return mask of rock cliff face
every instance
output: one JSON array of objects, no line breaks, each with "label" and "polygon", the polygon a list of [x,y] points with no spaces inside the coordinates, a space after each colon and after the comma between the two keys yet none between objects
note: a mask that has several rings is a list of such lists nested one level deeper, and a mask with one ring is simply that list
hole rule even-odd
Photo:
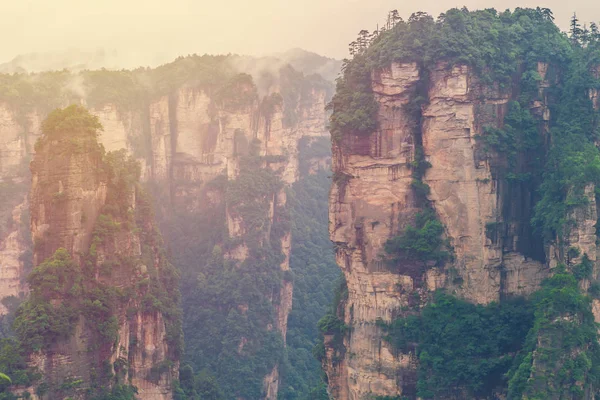
[{"label": "rock cliff face", "polygon": [[[397,392],[397,369],[401,361],[395,357],[390,347],[382,341],[380,329],[374,324],[378,318],[390,321],[403,304],[408,304],[408,297],[413,285],[412,278],[387,271],[378,261],[378,255],[384,243],[397,228],[401,213],[411,214],[417,211],[410,187],[411,178],[410,163],[414,156],[414,140],[412,136],[412,119],[401,112],[402,106],[408,102],[419,79],[419,71],[414,64],[394,64],[390,71],[382,73],[374,79],[375,92],[380,102],[381,133],[372,138],[355,138],[348,140],[346,144],[333,149],[333,168],[335,174],[349,176],[345,180],[339,179],[334,183],[330,196],[330,229],[331,239],[337,247],[337,260],[345,275],[348,287],[348,298],[343,306],[346,323],[353,328],[352,334],[345,341],[346,352],[341,361],[329,361],[328,375],[330,387],[335,398],[359,399],[368,393],[383,394],[393,394]],[[410,364],[410,360],[402,360],[405,365]]]},{"label": "rock cliff face", "polygon": [[38,151],[31,165],[32,174],[31,201],[31,229],[34,242],[34,264],[38,265],[51,256],[59,248],[65,248],[71,254],[78,258],[90,248],[94,228],[102,207],[106,204],[107,188],[106,178],[99,172],[102,167],[102,154],[91,144],[84,144],[89,147],[80,152],[62,151],[58,157],[56,153],[62,148],[47,143],[46,148]]},{"label": "rock cliff face", "polygon": [[[507,194],[498,170],[498,161],[484,156],[481,144],[476,138],[484,134],[482,126],[491,124],[501,126],[509,98],[485,89],[466,66],[456,67],[449,71],[445,65],[440,65],[430,75],[429,103],[423,111],[424,122],[422,132],[424,153],[431,166],[423,179],[431,188],[430,198],[440,219],[447,228],[447,235],[452,238],[456,259],[454,266],[464,281],[460,292],[462,296],[476,303],[488,303],[508,294],[528,294],[535,290],[545,275],[542,263],[533,261],[528,254],[519,253],[520,230],[515,228],[514,223],[518,216],[506,211],[507,202],[521,200],[518,193]],[[499,235],[492,235],[493,226],[502,231]]]},{"label": "rock cliff face", "polygon": [[[3,298],[13,297],[20,298],[28,291],[24,279],[30,269],[30,264],[29,260],[31,251],[31,242],[26,221],[28,213],[28,203],[26,195],[25,196],[17,190],[20,202],[15,206],[11,204],[7,206],[9,214],[7,222],[6,232],[1,236],[0,245],[0,292]],[[0,314],[3,315],[9,311],[3,303],[0,307]]]},{"label": "rock cliff face", "polygon": [[[27,127],[32,126],[31,130],[38,132],[40,124],[38,116],[34,114],[30,114],[23,118],[17,118],[16,114],[4,103],[0,107],[0,197],[2,201],[0,208],[0,218],[3,222],[0,231],[0,298],[15,297],[21,297],[27,290],[25,283],[25,277],[30,269],[31,249],[31,242],[29,231],[29,223],[25,221],[29,216],[27,192],[30,180],[27,164],[29,149],[32,149],[34,140]],[[2,304],[0,308],[0,315],[8,312],[7,308]]]},{"label": "rock cliff face", "polygon": [[[49,399],[65,395],[83,399],[87,390],[97,385],[108,387],[118,384],[130,384],[137,387],[140,399],[165,400],[172,398],[171,382],[178,370],[178,320],[171,314],[165,319],[165,312],[152,305],[152,300],[177,306],[177,284],[172,266],[166,261],[147,201],[136,184],[126,179],[135,178],[135,165],[120,154],[105,156],[94,139],[54,139],[43,137],[37,146],[35,156],[31,164],[32,184],[30,197],[31,227],[34,244],[34,273],[39,273],[37,266],[62,250],[71,256],[82,278],[83,294],[78,295],[79,299],[70,299],[72,291],[62,295],[51,295],[48,300],[55,308],[62,304],[77,312],[73,330],[67,337],[56,340],[39,350],[34,349],[30,356],[31,364],[41,372],[46,394],[39,397]],[[35,285],[32,301],[39,301],[40,289]],[[101,308],[96,311],[91,310],[92,304]],[[80,383],[69,387],[69,381]],[[110,293],[121,293],[116,298]]]},{"label": "rock cliff face", "polygon": [[[390,396],[415,396],[417,360],[413,354],[397,353],[382,338],[383,333],[376,321],[390,322],[412,306],[426,302],[429,293],[443,287],[473,302],[486,304],[512,294],[528,294],[534,291],[549,271],[543,260],[521,251],[523,241],[528,239],[530,233],[518,224],[519,218],[512,203],[527,204],[530,195],[524,191],[509,193],[502,180],[502,160],[486,155],[477,136],[483,134],[483,126],[500,126],[510,98],[481,85],[468,67],[439,64],[426,74],[414,63],[393,63],[389,67],[372,73],[372,87],[378,106],[379,129],[368,136],[348,135],[333,144],[333,166],[335,177],[330,196],[330,235],[337,248],[337,260],[345,275],[348,288],[348,297],[340,306],[350,332],[345,336],[342,348],[328,345],[325,366],[334,398],[357,400],[369,395]],[[411,222],[422,205],[417,201],[412,185],[414,177],[411,166],[421,148],[425,162],[430,164],[421,180],[430,187],[428,199],[437,216],[444,225],[454,251],[454,260],[442,268],[431,265],[422,268],[409,262],[392,271],[384,261],[384,243]],[[585,248],[590,229],[584,222],[573,235],[573,240]],[[407,105],[419,95],[427,99],[417,119]],[[537,104],[543,114],[548,114],[545,104]],[[595,254],[595,249],[584,248],[585,253]],[[591,221],[595,216],[590,211],[585,219]],[[547,66],[540,64],[540,76]],[[542,91],[546,82],[539,84]]]}]

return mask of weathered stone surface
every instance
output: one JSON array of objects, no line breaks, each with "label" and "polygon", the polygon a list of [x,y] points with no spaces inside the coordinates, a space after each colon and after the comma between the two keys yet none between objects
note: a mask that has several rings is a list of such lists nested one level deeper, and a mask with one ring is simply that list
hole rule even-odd
[{"label": "weathered stone surface", "polygon": [[[24,272],[25,268],[23,256],[29,249],[29,241],[23,235],[28,233],[21,226],[23,216],[28,207],[27,196],[12,210],[12,221],[10,231],[6,237],[0,241],[0,298],[5,298],[10,296],[19,297],[27,292],[27,288],[24,279]],[[8,311],[4,304],[0,302],[0,315],[5,315]]]},{"label": "weathered stone surface", "polygon": [[[67,143],[47,140],[39,147],[31,166],[33,180],[31,191],[31,229],[34,240],[34,265],[38,265],[61,247],[66,249],[77,262],[82,262],[81,256],[88,253],[94,228],[100,212],[107,201],[107,179],[103,170],[102,154],[94,140],[83,140],[78,148],[72,149]],[[81,379],[83,383],[75,398],[85,399],[85,390],[102,360],[110,361],[111,369],[117,359],[123,359],[128,364],[125,374],[138,389],[140,398],[155,400],[168,400],[172,398],[171,380],[176,374],[178,365],[169,358],[169,347],[167,343],[165,322],[160,312],[138,312],[132,316],[129,310],[143,310],[140,300],[133,296],[124,304],[119,304],[115,312],[118,323],[119,336],[117,342],[99,345],[89,327],[98,321],[89,321],[81,313],[74,333],[67,339],[53,343],[50,348],[31,355],[31,364],[38,368],[45,380],[55,388],[67,379]],[[95,245],[98,265],[119,255],[121,262],[112,264],[110,274],[106,278],[102,273],[94,278],[106,285],[126,290],[137,287],[138,282],[158,278],[148,275],[148,266],[136,264],[132,273],[130,264],[121,260],[141,260],[141,244],[140,233],[136,230],[121,230],[112,237],[107,237]],[[152,248],[153,270],[162,269],[160,249]],[[136,206],[135,189],[133,187],[125,201],[133,211]],[[153,370],[168,362],[167,368],[156,374]]]},{"label": "weathered stone surface", "polygon": [[14,112],[5,105],[0,103],[0,176],[4,176],[15,175],[22,164],[22,161],[26,154],[26,148],[23,133],[25,127],[18,121],[16,113]]},{"label": "weathered stone surface", "polygon": [[348,298],[345,304],[345,321],[352,329],[349,339],[343,341],[346,348],[345,358],[338,363],[327,361],[333,368],[327,370],[331,389],[336,399],[358,400],[369,394],[378,395],[400,395],[399,382],[414,372],[409,366],[403,367],[387,342],[383,341],[381,329],[375,325],[378,318],[389,323],[401,307],[408,304],[408,295],[414,288],[413,278],[400,272],[389,271],[380,257],[386,240],[398,231],[399,224],[407,221],[416,211],[411,185],[412,180],[410,164],[414,157],[413,122],[402,110],[412,94],[419,79],[419,72],[416,64],[394,64],[392,68],[374,74],[374,89],[376,98],[380,103],[379,118],[382,130],[372,135],[366,155],[356,144],[360,139],[334,147],[333,167],[336,175],[344,174],[349,177],[347,182],[334,183],[330,195],[330,232],[332,241],[337,245],[337,260],[345,275],[348,287]]},{"label": "weathered stone surface", "polygon": [[101,208],[105,204],[107,187],[106,178],[99,173],[101,155],[95,144],[87,142],[82,152],[70,152],[59,157],[52,149],[51,144],[46,144],[45,148],[38,152],[31,165],[32,177],[32,185],[30,198],[31,228],[34,245],[34,265],[38,265],[53,254],[59,248],[64,248],[76,258],[87,251],[91,242],[92,230]]},{"label": "weathered stone surface", "polygon": [[430,198],[441,221],[446,227],[448,235],[452,240],[456,257],[455,265],[464,280],[461,295],[475,302],[486,303],[499,298],[500,274],[494,270],[494,265],[490,263],[490,259],[501,259],[501,249],[486,245],[486,224],[494,220],[498,214],[497,197],[493,190],[492,178],[489,167],[486,162],[477,162],[475,155],[476,138],[475,115],[475,101],[468,87],[474,83],[467,67],[455,67],[449,71],[444,65],[440,65],[430,76],[429,103],[423,111],[424,122],[422,131],[425,156],[432,166],[427,170],[424,180],[431,188]]},{"label": "weathered stone surface", "polygon": [[163,181],[169,178],[172,155],[172,142],[170,125],[169,104],[169,100],[168,96],[164,96],[149,105],[149,113],[150,139],[151,144],[152,178],[158,181]]},{"label": "weathered stone surface", "polygon": [[[351,328],[344,341],[345,352],[341,360],[332,360],[340,354],[327,347],[324,365],[329,378],[330,390],[336,399],[360,400],[370,395],[390,396],[415,394],[416,363],[415,354],[396,354],[384,340],[376,321],[389,322],[415,303],[423,305],[435,290],[446,288],[473,302],[486,304],[508,294],[527,295],[534,291],[549,271],[543,264],[516,252],[516,229],[491,235],[492,227],[504,227],[503,198],[491,166],[492,160],[483,154],[475,136],[483,134],[483,124],[499,124],[509,98],[479,84],[467,66],[450,67],[441,63],[429,71],[426,86],[416,64],[392,63],[391,67],[372,73],[372,87],[379,106],[379,130],[366,137],[345,137],[341,142],[333,144],[333,167],[336,178],[330,194],[330,237],[337,247],[337,260],[346,277],[349,298],[343,303],[345,323]],[[392,268],[383,261],[383,247],[388,238],[400,233],[424,204],[417,204],[411,184],[413,179],[410,164],[415,159],[415,145],[422,143],[425,160],[431,164],[422,179],[430,188],[428,201],[443,224],[454,251],[454,259],[442,268],[405,262]],[[428,97],[419,122],[408,114],[404,105],[418,95]],[[584,223],[581,231],[573,234],[580,238],[589,238],[589,227]],[[546,115],[546,104],[539,104],[541,114]],[[585,239],[581,246],[593,251]],[[491,110],[490,117],[481,110]]]}]

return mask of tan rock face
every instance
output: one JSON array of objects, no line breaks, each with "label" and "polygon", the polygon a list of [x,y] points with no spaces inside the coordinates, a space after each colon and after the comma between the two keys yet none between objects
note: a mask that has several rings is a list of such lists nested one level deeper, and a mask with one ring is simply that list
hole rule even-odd
[{"label": "tan rock face", "polygon": [[414,157],[413,120],[401,110],[414,93],[420,77],[417,66],[413,64],[394,64],[391,69],[375,73],[373,86],[376,98],[380,103],[381,131],[366,140],[362,138],[351,138],[333,149],[334,174],[344,173],[351,178],[346,182],[334,183],[330,195],[330,233],[332,241],[337,245],[337,260],[345,275],[348,287],[348,299],[345,304],[345,322],[353,329],[350,337],[345,340],[346,353],[344,359],[333,369],[327,370],[331,389],[335,398],[357,400],[369,395],[399,395],[399,383],[413,375],[412,368],[404,369],[389,345],[382,338],[382,331],[375,325],[378,319],[390,322],[402,306],[408,305],[408,295],[413,289],[413,280],[410,276],[388,270],[379,257],[385,243],[398,229],[400,224],[416,212],[414,197],[410,185],[412,181],[410,163]]},{"label": "tan rock face", "polygon": [[[485,304],[499,298],[500,274],[497,268],[502,257],[502,249],[489,243],[486,233],[486,224],[495,221],[499,214],[497,195],[495,190],[489,165],[486,161],[477,160],[475,135],[479,133],[475,124],[475,111],[474,88],[477,84],[466,66],[456,67],[449,71],[444,65],[440,65],[431,75],[431,82],[429,92],[429,103],[423,111],[424,120],[422,133],[425,156],[432,166],[427,170],[424,180],[431,188],[430,198],[441,221],[446,227],[448,235],[452,240],[457,260],[455,265],[464,281],[461,294],[472,301]],[[489,99],[495,103],[505,104],[509,99]]]},{"label": "tan rock face", "polygon": [[[160,311],[150,311],[141,304],[144,293],[140,282],[159,278],[148,274],[149,267],[158,272],[164,267],[163,255],[156,244],[146,243],[150,248],[147,260],[155,265],[143,265],[141,252],[142,234],[153,227],[142,226],[140,231],[124,229],[95,243],[96,266],[109,261],[110,273],[96,273],[95,278],[99,283],[126,291],[137,290],[137,296],[130,297],[124,303],[117,305],[113,315],[118,322],[118,341],[106,344],[99,344],[92,328],[98,321],[88,320],[85,314],[80,314],[74,333],[67,339],[53,343],[50,348],[31,355],[31,364],[37,367],[46,381],[54,388],[59,387],[67,379],[81,379],[84,383],[75,398],[86,399],[85,391],[101,362],[107,360],[112,369],[116,362],[125,362],[127,366],[123,378],[126,383],[129,377],[138,390],[141,399],[168,400],[172,398],[171,381],[176,375],[178,365],[167,342],[166,323]],[[65,148],[63,142],[46,142],[39,147],[31,167],[33,179],[31,191],[31,229],[34,240],[34,266],[51,256],[59,248],[66,248],[78,263],[82,255],[91,253],[90,246],[97,219],[107,200],[108,187],[103,168],[102,154],[94,141],[85,142],[76,150]],[[136,193],[133,187],[125,200],[133,213],[136,208]],[[51,392],[43,399],[52,399],[55,393]],[[116,221],[117,226],[124,225],[124,221]],[[130,310],[138,310],[132,316]],[[152,225],[152,220],[143,223]]]},{"label": "tan rock face", "polygon": [[[491,160],[482,152],[475,136],[483,133],[483,125],[497,124],[504,112],[509,99],[479,85],[472,72],[465,66],[448,67],[442,63],[429,72],[426,93],[428,101],[421,111],[421,121],[414,121],[403,107],[415,95],[422,76],[416,64],[393,63],[389,68],[372,73],[372,86],[379,108],[379,130],[367,137],[345,137],[341,142],[333,144],[333,167],[336,178],[330,194],[330,237],[337,246],[337,260],[346,277],[349,297],[344,304],[344,318],[351,331],[344,340],[345,353],[342,360],[333,361],[334,353],[328,348],[325,364],[332,393],[336,399],[362,399],[370,395],[386,396],[415,395],[416,361],[414,354],[397,354],[383,339],[377,320],[390,321],[416,302],[424,303],[431,292],[446,287],[472,302],[487,303],[507,294],[529,294],[536,289],[548,271],[541,263],[515,251],[519,237],[514,234],[493,234],[493,227],[511,225],[503,219],[503,189],[498,185]],[[445,228],[454,250],[454,261],[441,268],[427,267],[425,272],[408,264],[389,267],[382,259],[384,242],[402,231],[424,204],[417,204],[411,187],[412,175],[410,164],[415,156],[415,144],[421,142],[425,159],[431,164],[422,181],[430,186],[429,201]]]},{"label": "tan rock face", "polygon": [[[27,184],[30,179],[27,166],[30,151],[33,147],[35,137],[32,132],[39,131],[40,122],[34,114],[28,114],[24,115],[14,108],[4,103],[0,103],[0,192],[3,200],[0,206],[0,254],[0,299],[12,296],[19,296],[27,291],[24,284],[25,274],[25,267],[23,258],[30,249],[29,239],[25,237],[28,233],[28,228],[22,226],[22,219],[28,208],[27,195]],[[7,312],[6,307],[0,303],[0,315]]]},{"label": "tan rock face", "polygon": [[104,129],[101,135],[103,144],[107,152],[110,151],[129,148],[128,141],[128,137],[132,135],[130,133],[131,125],[131,113],[129,112],[123,115],[120,114],[116,106],[109,103],[102,108],[91,112],[96,115],[100,120]]},{"label": "tan rock face", "polygon": [[[22,229],[21,225],[24,214],[28,207],[28,202],[26,196],[12,211],[12,221],[11,228],[8,234],[4,239],[0,240],[0,297],[5,298],[10,296],[19,297],[27,292],[27,288],[24,281],[24,276],[25,264],[23,258],[24,253],[29,250],[29,241],[23,236],[27,233]],[[0,302],[0,315],[5,315],[8,311],[5,305]]]},{"label": "tan rock face", "polygon": [[22,123],[17,120],[16,113],[9,109],[7,105],[0,104],[0,177],[8,176],[17,174],[19,168],[22,164],[22,161],[26,154],[26,142],[23,134],[25,128]]},{"label": "tan rock face", "polygon": [[156,181],[166,180],[169,176],[172,156],[171,133],[169,115],[169,100],[168,96],[163,96],[157,101],[150,104],[149,109],[149,120],[150,132],[152,172],[152,176]]},{"label": "tan rock face", "polygon": [[[585,255],[596,266],[598,249],[597,247],[596,224],[598,219],[595,195],[595,188],[593,184],[589,184],[585,189],[584,195],[587,199],[587,203],[573,211],[570,217],[573,223],[568,236],[566,248],[567,252],[573,253],[573,249],[578,249],[574,255],[565,254],[562,259],[567,258],[569,263],[573,265],[580,262]],[[596,269],[594,276],[597,276],[598,272]]]},{"label": "tan rock face", "polygon": [[106,178],[97,173],[101,162],[101,155],[94,143],[86,143],[83,151],[70,153],[59,157],[51,149],[53,144],[47,144],[36,156],[31,165],[32,177],[31,200],[30,210],[31,214],[31,228],[34,245],[34,265],[39,264],[52,255],[58,248],[62,247],[75,257],[87,251],[91,242],[91,235],[93,227],[106,198]]}]

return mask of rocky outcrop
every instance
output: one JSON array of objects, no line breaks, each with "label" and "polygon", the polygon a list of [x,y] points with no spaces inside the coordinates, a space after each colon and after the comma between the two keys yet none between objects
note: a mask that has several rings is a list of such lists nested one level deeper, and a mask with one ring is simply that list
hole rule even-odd
[{"label": "rocky outcrop", "polygon": [[[32,175],[32,184],[30,197],[31,229],[34,245],[34,266],[39,264],[54,254],[57,249],[62,247],[77,258],[86,253],[90,246],[94,226],[106,201],[107,189],[107,178],[99,172],[103,162],[101,152],[94,141],[85,141],[81,152],[59,147],[58,142],[47,144],[45,149],[39,149],[31,165]],[[62,150],[62,154],[56,156],[58,150]]]},{"label": "rocky outcrop", "polygon": [[[414,63],[392,63],[389,68],[372,73],[372,88],[379,107],[379,129],[368,136],[348,135],[333,144],[334,183],[330,195],[330,236],[337,249],[337,260],[346,277],[349,298],[342,304],[345,324],[349,326],[349,333],[344,337],[342,357],[329,346],[324,364],[332,393],[336,399],[358,400],[370,395],[385,396],[415,396],[416,360],[414,355],[398,353],[383,339],[377,321],[390,322],[414,306],[426,302],[429,293],[441,288],[446,288],[473,302],[485,304],[510,294],[528,294],[535,290],[549,271],[541,261],[520,252],[519,244],[526,232],[517,226],[515,215],[506,212],[515,196],[526,196],[522,193],[507,195],[507,188],[502,185],[502,161],[485,153],[477,136],[483,134],[483,126],[500,126],[510,98],[478,83],[477,78],[467,66],[450,67],[441,63],[426,74]],[[425,171],[421,181],[429,186],[428,201],[446,230],[445,235],[451,242],[454,259],[443,267],[406,262],[395,269],[386,264],[383,247],[387,240],[405,228],[424,205],[418,203],[412,184],[414,177],[411,165],[422,148],[424,160],[432,166]],[[419,96],[427,98],[417,115],[410,111],[409,102]],[[544,104],[537,104],[545,115]]]},{"label": "rocky outcrop", "polygon": [[[34,242],[34,266],[38,265],[61,249],[71,255],[83,277],[83,299],[69,300],[68,296],[54,296],[49,300],[53,306],[69,301],[68,307],[78,314],[73,330],[67,338],[58,340],[30,354],[31,365],[39,369],[48,392],[40,398],[48,399],[67,394],[77,399],[86,399],[86,391],[95,385],[109,389],[115,383],[136,385],[140,399],[167,400],[172,398],[171,382],[178,369],[177,338],[169,337],[167,330],[177,331],[178,321],[171,316],[166,321],[164,312],[152,306],[152,299],[163,304],[177,304],[177,282],[171,275],[174,271],[165,258],[146,203],[139,188],[126,180],[120,174],[135,177],[134,164],[118,164],[129,162],[121,155],[108,162],[94,138],[79,138],[55,139],[44,137],[36,147],[36,154],[32,163],[31,212],[31,230]],[[111,324],[115,324],[115,340],[103,340],[104,335],[109,335]],[[90,304],[104,307],[101,315],[90,311]],[[122,294],[118,299],[107,297],[112,289]],[[169,279],[175,287],[167,289]],[[68,386],[73,381],[80,382],[75,386]]]}]

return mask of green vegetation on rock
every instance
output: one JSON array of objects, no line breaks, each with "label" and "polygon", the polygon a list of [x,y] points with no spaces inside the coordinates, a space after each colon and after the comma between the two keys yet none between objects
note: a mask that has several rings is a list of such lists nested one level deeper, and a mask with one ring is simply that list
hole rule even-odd
[{"label": "green vegetation on rock", "polygon": [[442,293],[437,293],[432,302],[422,309],[420,314],[398,319],[388,326],[384,326],[387,333],[386,339],[402,352],[416,351],[419,361],[417,391],[418,397],[435,399],[455,396],[463,398],[490,398],[496,392],[500,392],[507,383],[505,376],[513,362],[514,354],[522,348],[527,334],[533,323],[533,313],[529,304],[522,299],[517,299],[494,303],[485,306],[473,304]]},{"label": "green vegetation on rock", "polygon": [[584,399],[587,392],[599,397],[600,367],[600,349],[598,328],[592,313],[591,298],[581,291],[577,278],[566,270],[565,265],[559,265],[552,276],[543,282],[541,289],[531,297],[535,314],[533,327],[529,332],[526,341],[509,374],[508,396],[512,399],[539,399],[567,397],[574,399]]},{"label": "green vegetation on rock", "polygon": [[391,262],[395,265],[407,260],[419,260],[424,262],[431,261],[438,263],[445,261],[450,257],[450,253],[445,250],[447,243],[442,237],[444,230],[442,223],[438,220],[433,210],[428,208],[416,214],[415,219],[415,226],[409,225],[401,235],[393,237],[386,242],[384,248],[387,254],[392,257]]}]

